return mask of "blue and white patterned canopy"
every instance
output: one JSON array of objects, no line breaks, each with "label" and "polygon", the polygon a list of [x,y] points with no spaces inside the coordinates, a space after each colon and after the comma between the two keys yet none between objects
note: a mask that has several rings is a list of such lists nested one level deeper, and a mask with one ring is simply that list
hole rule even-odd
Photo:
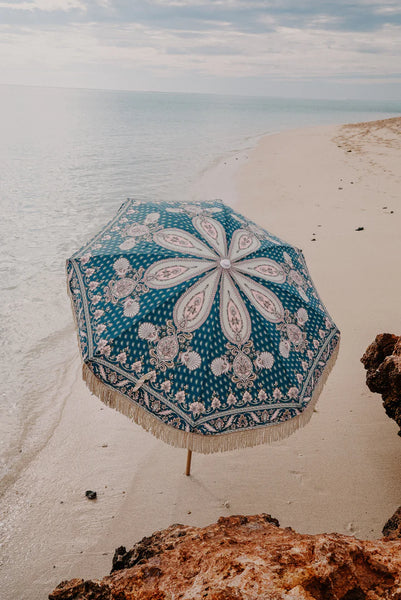
[{"label": "blue and white patterned canopy", "polygon": [[321,301],[311,280],[301,251],[277,238],[218,201],[192,204],[154,203],[127,200],[114,219],[92,240],[67,261],[68,286],[76,318],[84,367],[84,377],[92,390],[105,402],[123,412],[167,442],[202,452],[207,452],[251,445],[284,437],[308,420],[324,379],[335,357],[339,339],[339,332]]}]

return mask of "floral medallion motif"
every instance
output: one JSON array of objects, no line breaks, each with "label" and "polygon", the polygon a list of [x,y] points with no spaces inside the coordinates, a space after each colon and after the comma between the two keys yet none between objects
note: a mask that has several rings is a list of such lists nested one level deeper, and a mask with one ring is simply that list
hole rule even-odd
[{"label": "floral medallion motif", "polygon": [[218,288],[220,287],[220,320],[222,331],[228,340],[237,345],[243,345],[250,338],[252,330],[250,316],[239,290],[246,296],[252,305],[265,320],[275,323],[281,322],[284,317],[284,309],[280,300],[272,290],[256,281],[253,277],[278,284],[285,283],[286,275],[280,264],[266,257],[243,260],[260,248],[260,242],[254,234],[242,228],[234,231],[229,248],[227,248],[226,233],[220,222],[210,217],[197,216],[192,219],[193,225],[205,242],[183,229],[167,228],[154,233],[154,242],[167,249],[193,256],[195,258],[175,258],[160,260],[149,267],[144,274],[144,280],[150,289],[164,289],[176,286],[200,275],[204,275],[185,291],[174,306],[173,317],[176,327],[182,331],[193,332],[205,322],[212,308]]}]

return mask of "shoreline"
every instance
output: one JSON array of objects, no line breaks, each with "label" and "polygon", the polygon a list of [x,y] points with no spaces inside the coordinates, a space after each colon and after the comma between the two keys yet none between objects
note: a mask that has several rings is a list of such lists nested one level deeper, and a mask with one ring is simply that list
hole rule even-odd
[{"label": "shoreline", "polygon": [[[78,352],[70,368],[74,375],[71,392],[50,440],[0,500],[7,510],[3,520],[2,570],[3,589],[8,600],[38,600],[45,597],[61,580],[74,577],[95,578],[109,570],[115,547],[123,545],[130,547],[144,536],[175,523],[204,526],[221,516],[267,512],[278,518],[281,524],[308,533],[335,531],[365,538],[380,537],[381,527],[398,506],[401,493],[399,470],[400,443],[395,423],[385,416],[380,396],[371,394],[365,384],[365,374],[359,359],[377,332],[394,330],[399,319],[398,297],[401,285],[392,274],[397,272],[401,241],[399,237],[401,209],[397,203],[400,182],[401,133],[381,131],[389,119],[375,129],[375,125],[321,126],[266,135],[251,149],[235,152],[211,175],[205,191],[213,197],[229,182],[231,186],[223,199],[269,230],[303,249],[314,282],[342,334],[340,354],[319,401],[310,423],[283,442],[215,455],[195,455],[190,479],[184,476],[186,451],[167,446],[92,396],[81,379]],[[85,489],[97,490],[98,499],[92,503],[85,498]],[[68,348],[76,347],[75,330],[70,336]]]},{"label": "shoreline", "polygon": [[199,173],[193,189],[191,201],[214,200],[221,200],[233,208],[237,207],[240,201],[237,179],[242,168],[249,160],[250,155],[263,137],[273,135],[270,133],[245,138],[247,143],[240,146],[240,148],[232,150],[217,158]]}]

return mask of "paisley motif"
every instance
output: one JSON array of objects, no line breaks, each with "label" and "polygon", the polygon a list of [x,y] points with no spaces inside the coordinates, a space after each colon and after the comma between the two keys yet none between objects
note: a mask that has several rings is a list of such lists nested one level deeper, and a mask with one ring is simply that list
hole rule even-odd
[{"label": "paisley motif", "polygon": [[261,244],[257,237],[248,231],[243,229],[239,229],[234,231],[230,245],[229,256],[228,256],[231,261],[236,261],[254,252],[259,249]]},{"label": "paisley motif", "polygon": [[206,275],[187,290],[180,298],[177,302],[174,308],[173,313],[174,322],[179,329],[190,332],[199,328],[206,320],[210,312],[214,299],[220,277],[220,272],[215,270]]},{"label": "paisley motif", "polygon": [[203,216],[194,217],[192,221],[195,228],[216,252],[221,256],[225,256],[227,252],[226,234],[224,228],[217,220]]},{"label": "paisley motif", "polygon": [[222,275],[220,293],[220,320],[224,335],[233,343],[238,344],[242,344],[249,339],[251,332],[251,323],[249,314],[241,297],[230,276],[224,271]]},{"label": "paisley motif", "polygon": [[246,295],[251,303],[266,320],[277,323],[283,320],[284,316],[284,309],[282,304],[278,297],[273,292],[267,288],[234,270],[232,274],[237,284]]},{"label": "paisley motif", "polygon": [[236,265],[236,269],[242,273],[263,279],[266,281],[278,283],[284,283],[286,279],[286,273],[279,263],[270,259],[264,257],[262,258],[256,258],[242,261]]},{"label": "paisley motif", "polygon": [[196,276],[201,274],[215,267],[215,263],[203,260],[195,259],[186,259],[182,258],[179,262],[175,259],[166,259],[159,261],[147,269],[145,276],[145,280],[149,288],[158,289],[162,289],[169,288],[189,280]]},{"label": "paisley motif", "polygon": [[217,259],[217,255],[207,246],[200,240],[191,234],[184,230],[173,228],[168,228],[155,233],[153,239],[159,245],[167,249],[205,258],[208,259]]}]

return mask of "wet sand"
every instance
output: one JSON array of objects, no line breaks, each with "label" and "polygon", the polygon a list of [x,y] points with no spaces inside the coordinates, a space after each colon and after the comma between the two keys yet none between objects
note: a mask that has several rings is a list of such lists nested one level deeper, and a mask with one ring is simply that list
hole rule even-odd
[{"label": "wet sand", "polygon": [[[184,476],[186,452],[163,444],[91,395],[81,380],[78,352],[66,371],[65,388],[67,397],[59,423],[44,449],[39,453],[1,500],[2,522],[1,570],[2,592],[6,600],[43,600],[59,581],[75,577],[95,578],[109,571],[114,550],[119,545],[131,546],[145,535],[176,522],[203,526],[223,515],[269,512],[283,524],[308,533],[337,531],[363,538],[378,538],[385,521],[401,503],[401,442],[396,424],[386,417],[379,396],[371,394],[365,384],[365,374],[359,358],[377,333],[387,331],[399,334],[401,282],[399,274],[401,211],[399,192],[401,185],[401,119],[359,125],[326,127],[280,133],[263,138],[254,150],[241,157],[240,167],[235,170],[235,189],[213,191],[213,177],[208,179],[207,198],[218,195],[271,231],[303,249],[312,277],[326,305],[342,332],[341,351],[309,425],[280,443],[222,454],[193,456],[191,477]],[[98,491],[95,502],[84,497],[87,489]],[[70,334],[71,351],[77,344],[72,324]]]}]

